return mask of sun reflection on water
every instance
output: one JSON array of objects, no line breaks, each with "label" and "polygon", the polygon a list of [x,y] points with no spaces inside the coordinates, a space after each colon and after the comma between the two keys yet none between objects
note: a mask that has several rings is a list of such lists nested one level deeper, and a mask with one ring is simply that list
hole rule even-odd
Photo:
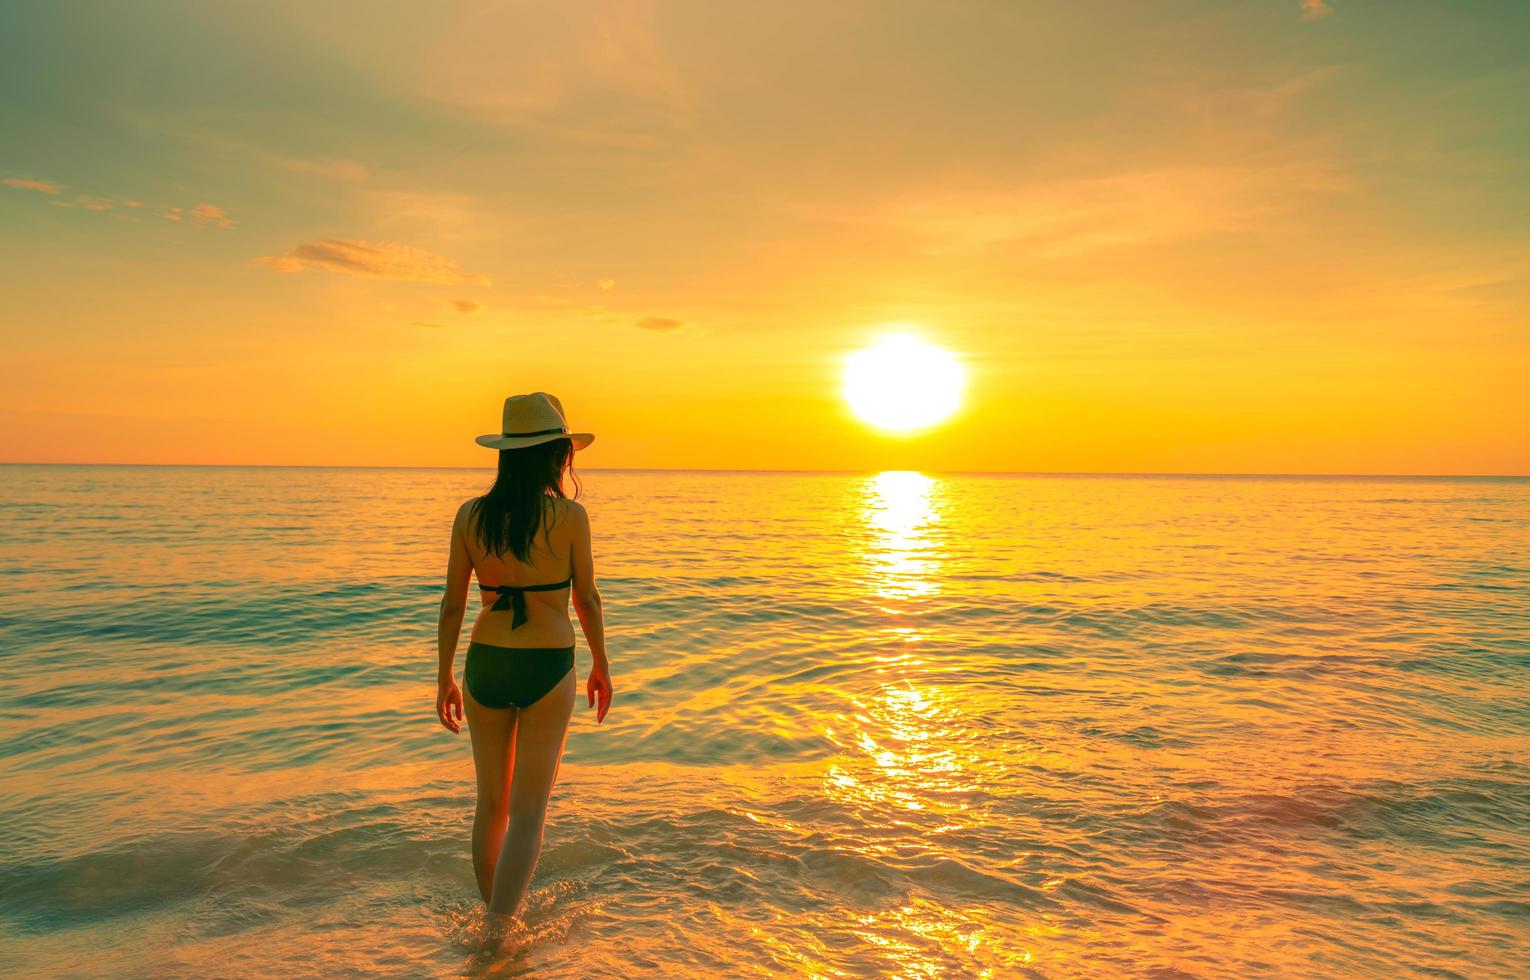
[{"label": "sun reflection on water", "polygon": [[[962,774],[960,734],[948,723],[958,714],[939,689],[916,683],[922,658],[902,652],[896,656],[875,658],[881,665],[877,672],[889,675],[890,682],[879,687],[872,703],[861,702],[853,714],[841,716],[846,728],[825,732],[845,752],[840,761],[826,769],[823,788],[827,796],[855,809],[946,814],[958,809],[946,801],[971,788]],[[864,514],[873,535],[864,556],[871,567],[870,588],[876,598],[899,600],[932,595],[940,590],[941,555],[934,534],[941,520],[941,481],[914,471],[884,471],[865,481]],[[916,644],[923,636],[916,627],[894,622],[887,629],[901,644]]]},{"label": "sun reflection on water", "polygon": [[940,824],[926,830],[945,829],[965,810],[967,795],[978,789],[965,762],[967,748],[958,710],[938,688],[922,687],[907,679],[881,688],[877,701],[844,718],[848,729],[827,728],[826,735],[844,751],[841,757],[824,771],[823,792],[828,798],[858,811],[877,811],[883,820],[896,821],[895,813],[923,812]]},{"label": "sun reflection on water", "polygon": [[[964,833],[987,818],[981,806],[974,807],[995,751],[984,744],[970,714],[979,706],[959,700],[955,689],[924,681],[931,665],[918,646],[928,632],[908,615],[917,611],[909,600],[925,600],[942,593],[946,559],[943,537],[947,503],[942,480],[911,471],[886,471],[864,481],[863,514],[869,533],[865,551],[867,593],[889,617],[882,633],[898,645],[897,652],[881,651],[869,658],[874,673],[884,679],[869,696],[860,697],[823,732],[840,750],[822,771],[819,792],[847,812],[866,830],[855,843],[863,854],[897,866],[939,866],[948,859],[940,842],[943,835]],[[964,950],[967,965],[984,964],[980,977],[1026,968],[1032,951],[1000,943],[983,912],[915,901],[856,918],[855,934],[868,948],[877,950],[890,976],[940,976],[955,964],[946,959],[954,948]]]},{"label": "sun reflection on water", "polygon": [[938,522],[942,503],[940,481],[915,471],[884,471],[870,478],[865,485],[865,515],[874,535],[866,557],[872,568],[874,593],[884,598],[911,598],[939,592],[940,559],[931,532]]}]

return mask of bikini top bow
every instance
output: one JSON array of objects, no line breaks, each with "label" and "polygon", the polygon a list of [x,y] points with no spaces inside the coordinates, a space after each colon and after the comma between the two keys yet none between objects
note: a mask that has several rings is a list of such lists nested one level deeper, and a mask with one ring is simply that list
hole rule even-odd
[{"label": "bikini top bow", "polygon": [[480,583],[480,590],[499,593],[499,599],[490,607],[491,611],[513,610],[511,629],[515,629],[525,623],[528,617],[525,602],[524,593],[530,591],[553,591],[569,586],[572,580],[572,576],[560,582],[535,585],[519,586],[504,585],[490,586]]}]

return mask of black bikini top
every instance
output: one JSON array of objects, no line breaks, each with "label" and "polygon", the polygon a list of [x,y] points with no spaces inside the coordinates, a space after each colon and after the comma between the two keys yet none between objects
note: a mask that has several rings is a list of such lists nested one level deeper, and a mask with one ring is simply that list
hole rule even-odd
[{"label": "black bikini top", "polygon": [[560,582],[522,586],[487,586],[480,581],[480,590],[499,593],[499,599],[490,607],[490,611],[502,611],[513,608],[512,630],[523,624],[528,619],[525,602],[524,593],[530,591],[554,591],[571,585],[572,576]]}]

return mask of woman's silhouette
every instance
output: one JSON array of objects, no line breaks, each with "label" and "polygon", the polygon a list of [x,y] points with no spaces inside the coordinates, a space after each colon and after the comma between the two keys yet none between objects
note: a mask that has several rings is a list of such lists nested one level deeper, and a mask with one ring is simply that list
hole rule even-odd
[{"label": "woman's silhouette", "polygon": [[[479,891],[488,909],[492,936],[501,936],[521,906],[540,852],[546,808],[559,768],[575,696],[574,632],[566,609],[571,596],[594,661],[585,687],[591,707],[598,701],[597,723],[604,719],[613,692],[604,644],[602,608],[592,562],[590,520],[583,505],[565,495],[563,484],[575,450],[589,445],[594,435],[568,432],[561,402],[549,394],[538,392],[506,399],[502,432],[478,437],[479,444],[499,449],[498,476],[487,493],[460,505],[453,524],[445,590],[440,606],[437,714],[442,726],[460,733],[465,708],[477,778],[477,804],[472,833],[472,855]],[[460,690],[453,676],[453,663],[465,610],[470,577],[476,572],[483,603],[471,633]],[[573,476],[575,498],[581,487]]]}]

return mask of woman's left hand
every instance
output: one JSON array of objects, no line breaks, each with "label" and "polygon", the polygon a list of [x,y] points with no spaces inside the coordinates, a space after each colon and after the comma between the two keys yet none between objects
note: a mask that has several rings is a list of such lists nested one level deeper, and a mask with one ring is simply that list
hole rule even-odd
[{"label": "woman's left hand", "polygon": [[438,719],[442,725],[455,734],[460,733],[463,716],[463,700],[461,692],[453,678],[439,683],[436,704]]}]

